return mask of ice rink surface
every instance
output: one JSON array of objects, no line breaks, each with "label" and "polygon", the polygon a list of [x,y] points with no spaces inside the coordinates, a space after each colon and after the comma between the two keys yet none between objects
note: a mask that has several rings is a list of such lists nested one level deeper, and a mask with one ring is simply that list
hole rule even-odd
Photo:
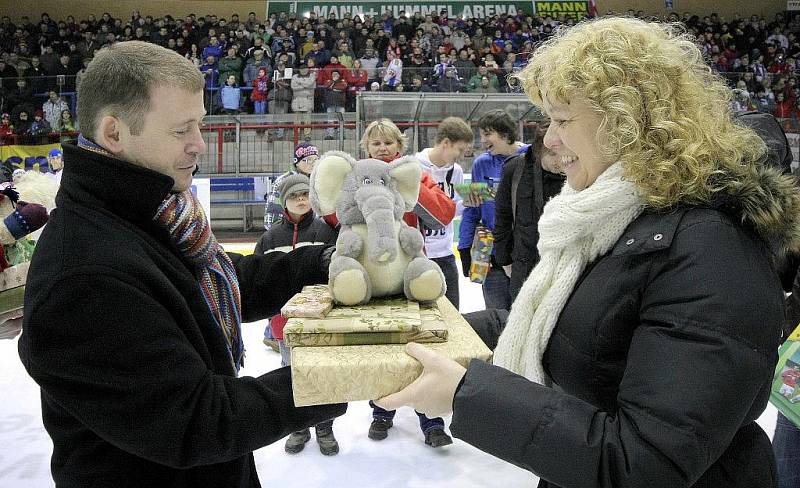
[{"label": "ice rink surface", "polygon": [[[457,439],[450,446],[434,449],[424,444],[417,417],[411,408],[399,410],[387,440],[377,442],[366,438],[372,411],[366,402],[350,403],[347,413],[334,422],[334,433],[340,445],[340,454],[326,458],[320,453],[313,437],[300,454],[290,455],[284,452],[282,440],[254,452],[259,475],[263,487],[298,488],[379,487],[438,488],[535,487],[538,479],[530,473],[486,454]],[[0,392],[2,404],[0,416],[0,488],[40,488],[53,487],[49,466],[52,444],[41,422],[38,387],[24,370],[17,353],[17,340],[0,340]],[[244,324],[243,336],[247,350],[246,363],[241,375],[257,376],[280,366],[280,355],[265,347],[262,342],[264,322]],[[474,284],[462,277],[460,287],[462,312],[481,310],[484,306],[480,285]],[[758,421],[771,437],[774,429],[776,411],[770,405]]]}]

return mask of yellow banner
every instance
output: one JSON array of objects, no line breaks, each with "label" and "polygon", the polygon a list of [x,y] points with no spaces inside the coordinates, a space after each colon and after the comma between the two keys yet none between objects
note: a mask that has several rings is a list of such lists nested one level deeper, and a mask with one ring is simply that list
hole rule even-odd
[{"label": "yellow banner", "polygon": [[0,146],[0,163],[15,169],[18,168],[29,170],[39,170],[40,166],[46,165],[48,156],[51,150],[56,149],[61,149],[61,143],[53,143],[55,144],[35,145],[14,145]]}]

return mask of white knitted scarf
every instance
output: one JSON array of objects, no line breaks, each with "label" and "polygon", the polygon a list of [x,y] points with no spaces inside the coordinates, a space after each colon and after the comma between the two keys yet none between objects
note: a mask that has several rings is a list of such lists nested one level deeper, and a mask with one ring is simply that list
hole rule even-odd
[{"label": "white knitted scarf", "polygon": [[546,379],[542,364],[542,357],[559,316],[577,281],[587,264],[610,250],[630,223],[643,211],[644,203],[633,183],[623,180],[621,163],[617,162],[601,174],[593,184],[581,191],[575,191],[566,183],[560,194],[548,201],[538,224],[540,261],[525,282],[512,306],[506,325],[494,354],[494,363],[544,385]]}]

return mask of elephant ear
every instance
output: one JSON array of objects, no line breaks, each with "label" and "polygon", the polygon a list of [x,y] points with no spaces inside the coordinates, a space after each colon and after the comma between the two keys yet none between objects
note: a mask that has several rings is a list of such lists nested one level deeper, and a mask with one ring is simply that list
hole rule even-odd
[{"label": "elephant ear", "polygon": [[398,159],[390,163],[389,175],[395,183],[396,187],[402,198],[405,204],[405,211],[412,211],[418,201],[420,182],[422,169],[419,160],[411,156],[408,156]]},{"label": "elephant ear", "polygon": [[346,153],[338,151],[328,151],[315,163],[310,180],[310,200],[313,210],[320,216],[328,215],[335,212],[336,204],[341,194],[344,179],[352,170],[352,166],[355,161],[351,156]]}]

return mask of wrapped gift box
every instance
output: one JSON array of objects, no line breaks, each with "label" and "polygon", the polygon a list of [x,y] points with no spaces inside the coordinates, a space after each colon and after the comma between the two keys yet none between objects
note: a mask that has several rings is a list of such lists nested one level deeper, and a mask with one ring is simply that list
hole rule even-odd
[{"label": "wrapped gift box", "polygon": [[20,314],[23,306],[26,280],[30,262],[28,261],[7,268],[0,273],[0,321],[6,321],[2,318],[7,314],[11,315]]},{"label": "wrapped gift box", "polygon": [[[284,328],[284,335],[287,345],[294,347],[302,346],[313,347],[355,345],[404,344],[409,342],[432,343],[447,341],[448,331],[436,304],[420,305],[415,302],[409,302],[409,310],[401,314],[412,318],[399,325],[394,320],[384,325],[376,322],[376,317],[370,317],[371,313],[384,314],[385,307],[378,306],[374,311],[371,305],[367,307],[335,307],[325,320],[315,320],[290,318]],[[348,319],[341,319],[342,316],[356,317],[358,320]]]},{"label": "wrapped gift box", "polygon": [[21,310],[23,307],[24,302],[25,286],[20,286],[15,288],[11,288],[6,290],[0,291],[0,315],[7,314],[5,313]]},{"label": "wrapped gift box", "polygon": [[310,286],[305,286],[300,293],[294,295],[281,309],[281,314],[286,317],[298,317],[323,318],[331,311],[333,304],[333,300],[332,295],[329,290],[328,285],[312,285]]},{"label": "wrapped gift box", "polygon": [[419,303],[403,298],[375,299],[367,305],[362,305],[342,307],[338,306],[333,308],[324,318],[315,318],[297,317],[289,318],[284,329],[284,334],[299,333],[329,333],[338,334],[384,332],[410,332],[419,329],[422,323],[420,314]]},{"label": "wrapped gift box", "polygon": [[30,262],[28,261],[14,266],[12,266],[0,272],[0,292],[14,288],[21,287],[25,285]]},{"label": "wrapped gift box", "polygon": [[[403,344],[384,345],[358,345],[319,347],[293,347],[291,357],[292,377],[295,406],[300,406],[377,399],[400,390],[409,384],[422,373],[421,363],[405,353]],[[425,345],[465,366],[472,358],[488,361],[491,357],[491,352],[467,323],[444,296],[435,303],[448,330],[447,342]],[[423,306],[420,313],[424,320],[438,320],[436,312],[427,311]]]}]

